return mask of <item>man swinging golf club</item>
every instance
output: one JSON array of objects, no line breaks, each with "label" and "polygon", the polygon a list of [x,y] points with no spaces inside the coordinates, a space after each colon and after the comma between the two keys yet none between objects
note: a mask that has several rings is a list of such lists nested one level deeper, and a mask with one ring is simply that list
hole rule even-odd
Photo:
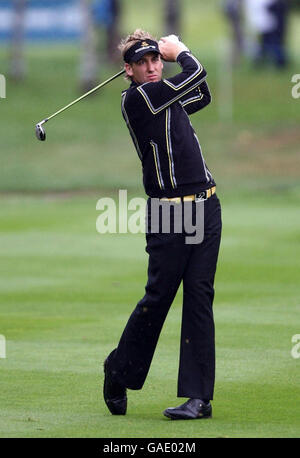
[{"label": "man swinging golf club", "polygon": [[[131,82],[130,87],[122,93],[122,113],[142,163],[144,188],[149,197],[147,204],[147,215],[149,219],[152,199],[184,207],[185,202],[191,202],[194,217],[198,205],[204,205],[204,238],[200,244],[186,244],[184,231],[179,233],[171,229],[169,233],[148,230],[146,235],[147,245],[146,250],[149,255],[148,276],[144,297],[139,301],[128,321],[117,347],[109,354],[104,363],[104,398],[109,411],[115,415],[125,415],[127,406],[127,389],[140,390],[145,381],[165,318],[182,281],[183,285],[183,303],[179,371],[178,378],[178,397],[189,398],[184,404],[164,410],[164,415],[172,419],[197,419],[211,417],[215,375],[215,355],[213,306],[215,274],[221,235],[221,210],[219,201],[215,193],[216,185],[211,173],[205,163],[197,136],[189,120],[190,115],[200,110],[210,103],[211,97],[206,81],[206,72],[202,65],[176,36],[163,37],[158,42],[149,34],[139,29],[120,42],[120,49],[124,58],[126,75]],[[181,72],[170,78],[162,79],[163,61],[179,63]],[[162,366],[161,375],[165,374]]]}]

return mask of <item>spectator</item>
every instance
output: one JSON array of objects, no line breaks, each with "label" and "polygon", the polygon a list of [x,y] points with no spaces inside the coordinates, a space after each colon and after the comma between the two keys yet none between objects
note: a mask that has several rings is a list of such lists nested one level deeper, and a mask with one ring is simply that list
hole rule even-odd
[{"label": "spectator", "polygon": [[232,63],[237,65],[240,61],[244,46],[243,30],[242,23],[242,0],[224,0],[223,7],[224,13],[229,23],[231,28],[232,42]]},{"label": "spectator", "polygon": [[276,19],[276,29],[273,38],[273,46],[274,58],[275,62],[278,67],[282,67],[286,66],[287,62],[286,49],[286,33],[287,27],[288,7],[287,0],[275,0],[270,6],[270,11]]},{"label": "spectator", "polygon": [[106,53],[107,59],[113,62],[119,62],[120,60],[119,55],[117,51],[117,45],[120,41],[119,30],[119,20],[121,7],[120,4],[120,0],[94,0],[92,4],[93,13],[93,17],[96,27],[104,27],[106,35]]},{"label": "spectator", "polygon": [[245,7],[246,17],[250,26],[258,36],[258,48],[255,57],[256,62],[262,65],[263,63],[270,62],[280,68],[284,67],[287,62],[285,47],[286,21],[287,19],[287,4],[286,0],[245,0]]}]

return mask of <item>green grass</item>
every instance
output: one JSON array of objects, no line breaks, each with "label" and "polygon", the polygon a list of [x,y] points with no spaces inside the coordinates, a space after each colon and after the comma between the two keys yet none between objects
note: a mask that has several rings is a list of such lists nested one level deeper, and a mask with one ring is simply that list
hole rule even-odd
[{"label": "green grass", "polygon": [[[111,417],[102,400],[102,361],[115,346],[132,309],[143,294],[147,270],[144,234],[98,234],[96,230],[97,200],[105,196],[118,197],[118,189],[128,189],[131,196],[144,196],[141,181],[141,167],[120,112],[120,93],[128,84],[121,78],[46,125],[48,138],[45,143],[37,142],[33,125],[80,95],[77,81],[79,48],[71,45],[31,46],[26,47],[27,78],[21,85],[9,80],[7,50],[0,49],[1,72],[7,76],[7,99],[0,99],[0,205],[0,333],[7,338],[7,359],[0,359],[1,391],[0,437],[299,437],[299,361],[291,357],[292,336],[299,333],[299,231],[300,167],[299,100],[291,98],[291,76],[299,71],[299,14],[291,18],[289,46],[293,60],[290,68],[278,73],[268,67],[256,72],[247,60],[233,71],[232,87],[233,101],[232,119],[222,117],[222,107],[229,102],[227,76],[222,49],[227,27],[214,2],[188,1],[184,7],[182,37],[207,68],[213,103],[192,119],[208,164],[214,175],[223,207],[223,234],[216,283],[215,311],[217,356],[217,371],[213,419],[203,422],[171,422],[161,415],[164,408],[181,402],[176,397],[182,290],[180,290],[167,318],[148,378],[142,391],[130,391],[128,413],[125,418]],[[153,2],[124,0],[123,34],[142,26],[159,36],[163,33],[161,10],[153,7]],[[121,66],[109,66],[104,61],[99,71],[99,82],[117,72]]]},{"label": "green grass", "polygon": [[214,403],[214,419],[202,422],[172,422],[161,415],[163,409],[180,401],[176,396],[182,290],[179,291],[165,324],[149,375],[142,391],[129,391],[128,415],[123,419],[109,415],[102,398],[102,363],[106,355],[117,343],[124,326],[136,302],[142,297],[146,276],[147,258],[144,249],[144,235],[97,234],[95,227],[97,199],[102,196],[92,192],[89,196],[57,198],[51,196],[22,198],[16,197],[1,198],[0,236],[1,270],[1,333],[7,338],[7,358],[0,360],[1,382],[1,414],[0,425],[1,437],[272,437],[297,437],[299,433],[298,383],[299,361],[291,358],[292,336],[298,332],[299,296],[298,278],[299,266],[299,213],[295,212],[295,198],[284,199],[263,195],[259,198],[249,198],[246,206],[242,198],[223,198],[223,218],[224,228],[216,286],[215,310],[217,357],[216,389]]}]

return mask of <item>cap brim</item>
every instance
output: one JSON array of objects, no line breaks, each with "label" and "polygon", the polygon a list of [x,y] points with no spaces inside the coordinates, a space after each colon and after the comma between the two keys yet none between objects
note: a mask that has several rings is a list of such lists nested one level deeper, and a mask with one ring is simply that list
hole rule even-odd
[{"label": "cap brim", "polygon": [[132,57],[131,62],[137,62],[146,54],[155,53],[161,55],[161,53],[155,49],[145,49],[140,51]]}]

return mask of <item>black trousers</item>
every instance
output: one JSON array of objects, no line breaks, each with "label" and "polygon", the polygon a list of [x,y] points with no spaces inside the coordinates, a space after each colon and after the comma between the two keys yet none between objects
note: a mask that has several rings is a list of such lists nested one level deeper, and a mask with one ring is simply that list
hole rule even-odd
[{"label": "black trousers", "polygon": [[[117,348],[110,355],[108,361],[113,372],[121,383],[131,389],[141,389],[147,376],[161,330],[167,314],[182,281],[183,285],[183,298],[180,357],[178,380],[178,397],[213,399],[215,376],[215,343],[213,309],[214,289],[214,282],[221,235],[221,209],[219,199],[214,195],[206,201],[192,204],[192,213],[194,218],[197,210],[197,205],[204,205],[204,237],[202,243],[194,244],[186,243],[186,232],[176,233],[172,224],[170,233],[162,233],[160,228],[159,233],[152,233],[151,229],[146,235],[147,244],[146,249],[149,255],[148,276],[144,297],[140,300],[130,317],[124,330]],[[150,219],[150,211],[149,198],[147,209]]]}]

